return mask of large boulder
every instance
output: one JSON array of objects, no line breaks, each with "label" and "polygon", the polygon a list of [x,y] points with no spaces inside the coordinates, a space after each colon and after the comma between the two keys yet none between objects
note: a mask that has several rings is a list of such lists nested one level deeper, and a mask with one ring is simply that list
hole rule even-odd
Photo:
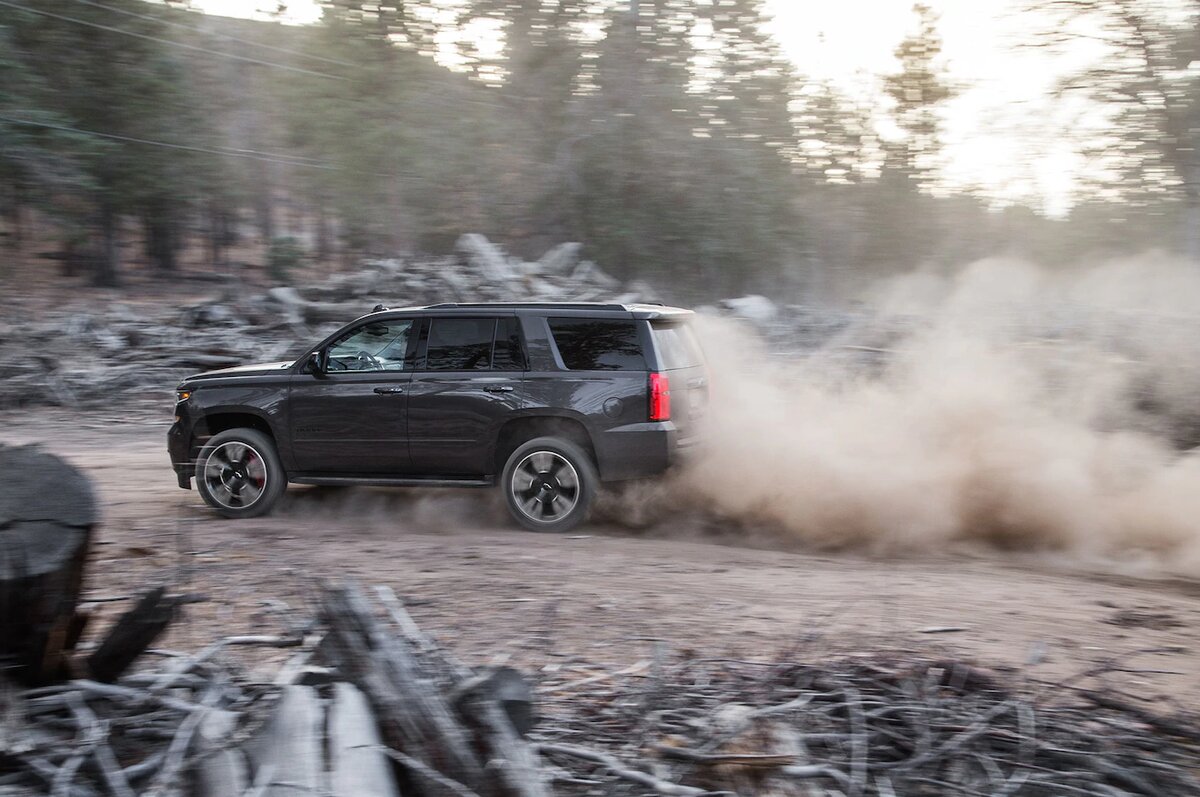
[{"label": "large boulder", "polygon": [[538,271],[543,274],[558,275],[565,275],[570,273],[577,265],[582,244],[574,242],[569,242],[557,245],[548,251],[537,261]]},{"label": "large boulder", "polygon": [[617,279],[606,273],[592,261],[582,261],[573,271],[570,278],[572,283],[578,288],[591,287],[607,291],[611,291],[620,287],[620,283]]},{"label": "large boulder", "polygon": [[759,324],[764,324],[775,320],[779,314],[779,309],[773,302],[763,295],[747,295],[741,297],[726,299],[719,303],[724,310],[737,317]]},{"label": "large boulder", "polygon": [[485,236],[475,233],[466,233],[457,240],[456,248],[468,265],[487,281],[502,282],[514,277],[514,271],[502,249],[489,241]]}]

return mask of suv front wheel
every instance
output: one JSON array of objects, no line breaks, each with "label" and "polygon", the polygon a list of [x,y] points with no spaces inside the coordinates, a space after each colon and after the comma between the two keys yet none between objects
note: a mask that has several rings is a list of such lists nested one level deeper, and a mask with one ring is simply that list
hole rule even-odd
[{"label": "suv front wheel", "polygon": [[253,429],[237,428],[222,432],[212,437],[202,449],[197,459],[195,474],[198,492],[204,501],[224,516],[232,518],[246,518],[259,516],[269,511],[286,488],[286,478],[273,443],[266,435]]},{"label": "suv front wheel", "polygon": [[562,532],[569,530],[586,520],[599,481],[595,466],[587,452],[571,441],[555,437],[540,437],[526,442],[511,453],[504,468],[501,482],[510,512],[521,525],[533,531]]}]

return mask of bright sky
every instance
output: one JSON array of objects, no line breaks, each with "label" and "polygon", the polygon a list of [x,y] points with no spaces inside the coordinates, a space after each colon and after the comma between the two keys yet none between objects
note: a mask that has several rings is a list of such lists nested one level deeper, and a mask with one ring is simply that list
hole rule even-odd
[{"label": "bright sky", "polygon": [[[1063,134],[1086,118],[1091,110],[1081,102],[1053,97],[1054,81],[1086,64],[1095,54],[1081,47],[1064,54],[1014,46],[1046,23],[1036,12],[1023,11],[1027,0],[923,0],[941,16],[938,25],[944,43],[943,56],[949,79],[960,87],[960,94],[945,108],[945,181],[947,189],[973,188],[1000,202],[1023,201],[1057,214],[1069,208],[1083,161]],[[802,74],[829,81],[868,104],[879,102],[879,77],[898,68],[892,53],[899,42],[917,27],[910,0],[764,0],[773,19],[770,30]],[[235,16],[266,16],[277,7],[274,0],[193,0],[196,7],[207,12]],[[300,24],[316,21],[321,14],[315,0],[288,0],[285,19]]]}]

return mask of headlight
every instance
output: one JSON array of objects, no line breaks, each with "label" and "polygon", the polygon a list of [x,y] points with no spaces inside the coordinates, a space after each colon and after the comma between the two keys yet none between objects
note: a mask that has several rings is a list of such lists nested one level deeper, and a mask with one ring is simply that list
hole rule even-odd
[{"label": "headlight", "polygon": [[188,400],[192,394],[192,390],[177,390],[177,398],[180,402]]}]

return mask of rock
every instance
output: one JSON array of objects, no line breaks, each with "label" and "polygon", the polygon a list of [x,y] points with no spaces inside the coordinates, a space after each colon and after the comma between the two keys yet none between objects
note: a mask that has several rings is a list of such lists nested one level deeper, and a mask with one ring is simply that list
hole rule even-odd
[{"label": "rock", "polygon": [[364,269],[349,276],[347,280],[347,286],[352,297],[363,297],[376,291],[381,279],[381,274],[377,271],[369,269]]},{"label": "rock", "polygon": [[643,280],[633,280],[627,287],[627,291],[629,295],[636,296],[635,302],[651,302],[658,301],[658,293],[656,289],[648,283]]},{"label": "rock", "polygon": [[306,302],[295,288],[283,286],[270,288],[267,293],[270,298],[285,306],[296,307],[302,307]]},{"label": "rock", "polygon": [[772,321],[778,316],[779,311],[775,304],[762,295],[747,295],[742,297],[722,300],[719,304],[724,309],[736,317],[760,324]]},{"label": "rock", "polygon": [[281,306],[289,324],[300,325],[304,323],[304,309],[308,303],[295,288],[283,286],[270,288],[267,293],[268,297]]},{"label": "rock", "polygon": [[606,290],[614,290],[620,287],[620,282],[606,273],[591,261],[582,261],[572,272],[570,279],[577,287],[590,286]]},{"label": "rock", "polygon": [[[180,305],[151,306],[143,302],[120,302],[91,313],[72,308],[42,324],[0,322],[0,363],[8,377],[0,383],[0,408],[41,404],[62,405],[108,401],[121,392],[159,391],[168,397],[177,379],[197,370],[284,358],[300,343],[320,339],[380,303],[397,308],[445,302],[514,301],[612,301],[637,302],[661,298],[652,287],[641,281],[625,286],[592,262],[580,259],[581,244],[570,242],[555,246],[534,262],[520,262],[478,233],[459,237],[456,255],[362,260],[354,271],[333,273],[310,284],[248,291],[246,283],[215,274],[221,292]],[[50,341],[45,350],[31,354],[25,343],[30,338]],[[87,363],[82,369],[64,367],[67,362]]]},{"label": "rock", "polygon": [[572,242],[557,245],[545,253],[537,262],[537,266],[541,273],[556,275],[565,275],[572,271],[577,265],[580,252],[583,244]]},{"label": "rock", "polygon": [[404,270],[405,264],[403,260],[393,258],[389,259],[372,261],[368,264],[390,278],[398,277]]},{"label": "rock", "polygon": [[477,271],[485,279],[499,284],[513,276],[513,270],[502,250],[478,233],[469,233],[461,236],[457,241],[456,248],[465,258],[467,264]]},{"label": "rock", "polygon": [[125,339],[111,330],[106,328],[99,328],[93,334],[94,340],[99,348],[104,351],[111,354],[125,350],[127,346]]}]

